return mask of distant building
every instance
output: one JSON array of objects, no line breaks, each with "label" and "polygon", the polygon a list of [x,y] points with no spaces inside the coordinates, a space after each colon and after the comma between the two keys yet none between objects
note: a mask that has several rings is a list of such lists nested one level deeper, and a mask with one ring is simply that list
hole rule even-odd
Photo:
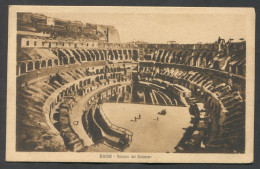
[{"label": "distant building", "polygon": [[167,44],[171,45],[172,44],[177,44],[176,41],[168,41]]},{"label": "distant building", "polygon": [[118,33],[117,29],[113,28],[115,27],[108,26],[107,31],[107,42],[110,43],[120,43],[119,33]]}]

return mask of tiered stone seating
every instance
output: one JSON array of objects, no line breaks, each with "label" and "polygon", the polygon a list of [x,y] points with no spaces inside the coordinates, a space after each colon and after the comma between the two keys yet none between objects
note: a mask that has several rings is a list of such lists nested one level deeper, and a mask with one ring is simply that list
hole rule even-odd
[{"label": "tiered stone seating", "polygon": [[[233,149],[229,151],[240,152],[244,151],[240,147],[241,144],[244,144],[244,132],[245,116],[245,112],[244,108],[245,104],[244,100],[239,91],[236,91],[229,85],[224,81],[216,81],[208,75],[194,71],[188,71],[184,69],[170,68],[160,68],[158,67],[153,70],[149,68],[142,67],[141,70],[143,70],[139,73],[141,77],[146,77],[149,73],[152,81],[153,78],[158,78],[162,80],[167,80],[171,83],[176,83],[185,86],[191,90],[192,94],[204,102],[209,112],[211,121],[211,128],[210,137],[206,146],[207,148],[224,147],[229,149],[231,146]],[[187,132],[191,132],[193,130],[189,128]]]},{"label": "tiered stone seating", "polygon": [[[53,90],[54,90],[52,86],[45,82],[41,82],[40,84],[34,84],[30,86],[19,89],[17,95],[17,123],[18,121],[17,128],[17,138],[21,141],[17,145],[17,149],[22,151],[26,150],[27,151],[65,151],[64,141],[60,138],[59,134],[56,133],[51,130],[50,129],[47,123],[47,121],[43,112],[43,108],[44,102],[48,97]],[[49,89],[49,91],[44,89],[44,86]]]},{"label": "tiered stone seating", "polygon": [[185,132],[182,138],[178,144],[178,145],[174,147],[177,153],[178,152],[182,152],[189,153],[194,152],[194,149],[197,152],[209,152],[209,150],[205,151],[205,144],[207,144],[209,137],[210,132],[209,128],[210,126],[210,122],[209,113],[206,111],[203,103],[192,103],[190,106],[189,110],[192,117],[191,120],[191,126],[187,127]]},{"label": "tiered stone seating", "polygon": [[243,76],[245,76],[245,51],[243,46],[240,46],[236,48],[235,49],[231,48],[224,51],[222,50],[218,51],[202,50],[183,50],[175,49],[157,50],[146,53],[145,57],[144,57],[146,61],[151,60],[151,61],[155,61],[159,63],[174,64],[180,64],[184,65],[197,67],[208,68],[227,72]]},{"label": "tiered stone seating", "polygon": [[[82,146],[76,134],[71,131],[67,129],[68,124],[65,117],[62,117],[64,126],[65,133],[60,135],[64,138],[66,138],[65,145],[63,140],[58,133],[52,126],[50,130],[51,122],[47,120],[49,119],[49,113],[52,113],[52,109],[55,110],[60,103],[59,103],[65,95],[73,95],[78,94],[82,91],[86,92],[89,87],[98,87],[104,85],[109,82],[110,77],[106,77],[104,71],[98,73],[89,71],[88,68],[82,68],[80,69],[73,69],[66,71],[61,71],[47,78],[41,79],[35,79],[33,82],[25,84],[25,86],[18,89],[17,96],[18,101],[17,106],[18,113],[17,118],[22,120],[18,123],[19,128],[26,128],[23,130],[18,130],[18,138],[22,137],[21,144],[18,144],[18,149],[24,150],[23,149],[35,151],[48,151],[52,149],[51,151],[64,151],[68,150],[75,151],[79,151],[82,147]],[[43,139],[40,135],[39,138],[35,138],[37,132],[42,132],[47,134],[44,135],[50,140],[50,144],[44,142],[45,136]],[[68,85],[66,84],[72,84],[81,79],[87,79],[78,84],[80,86],[72,85]],[[58,128],[55,119],[53,123],[56,128],[62,133],[64,132],[62,130],[59,126]],[[105,82],[101,82],[99,78],[95,80],[96,75],[105,78]],[[123,70],[119,69],[113,72],[113,74],[118,73]],[[36,132],[28,132],[30,129],[30,125]],[[35,144],[27,144],[27,142],[30,143],[35,140]],[[116,81],[120,81],[120,79],[116,77]],[[47,105],[51,109],[45,109]],[[67,85],[67,90],[63,89]],[[93,77],[91,84],[90,78]],[[61,93],[57,93],[60,89]],[[35,119],[39,116],[39,120]],[[29,119],[23,117],[26,117],[29,116]],[[56,144],[53,140],[55,140]],[[89,77],[88,79],[85,78]]]},{"label": "tiered stone seating", "polygon": [[72,99],[65,99],[65,101],[60,104],[59,109],[59,131],[64,140],[67,150],[72,151],[80,151],[84,146],[83,142],[79,137],[73,130],[70,123],[70,117],[69,119],[70,109],[70,101],[75,101]]},{"label": "tiered stone seating", "polygon": [[[84,147],[80,140],[80,136],[70,128],[68,112],[63,111],[58,119],[53,117],[59,109],[60,103],[64,101],[65,96],[78,97],[106,86],[132,79],[132,72],[128,72],[129,67],[135,67],[133,85],[139,84],[139,90],[135,94],[140,95],[139,101],[144,99],[146,104],[185,106],[195,106],[189,100],[195,97],[196,103],[205,105],[205,112],[192,113],[191,126],[187,128],[185,133],[176,150],[181,152],[202,151],[206,150],[213,152],[218,149],[229,152],[244,152],[245,128],[245,83],[246,63],[245,42],[233,43],[222,43],[220,38],[217,42],[210,44],[122,44],[104,43],[108,35],[108,25],[100,29],[95,25],[56,19],[53,18],[53,23],[47,23],[47,17],[39,14],[25,13],[18,13],[18,21],[19,43],[17,54],[17,135],[18,141],[16,150],[27,151],[77,151]],[[89,105],[83,117],[83,124],[87,134],[96,143],[105,139],[110,145],[119,144],[122,135],[118,135],[117,131],[111,129],[99,112],[96,104]],[[110,97],[110,101],[123,102],[126,93],[117,91],[119,93]],[[168,93],[179,96],[175,98],[169,97]],[[28,32],[28,37],[23,37],[24,31]],[[145,84],[151,89],[144,88]],[[39,39],[33,38],[39,35]],[[62,124],[58,127],[57,122]],[[95,125],[97,121],[100,126]]]}]

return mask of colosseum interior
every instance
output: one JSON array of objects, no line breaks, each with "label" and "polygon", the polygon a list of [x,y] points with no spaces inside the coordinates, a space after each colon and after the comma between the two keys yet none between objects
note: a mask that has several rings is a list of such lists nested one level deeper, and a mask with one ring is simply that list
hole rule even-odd
[{"label": "colosseum interior", "polygon": [[176,43],[154,44],[138,42],[121,43],[118,31],[114,26],[108,25],[83,24],[82,22],[51,18],[41,14],[31,13],[17,13],[17,58],[16,77],[17,81],[16,112],[16,151],[78,152],[139,152],[198,153],[210,152],[215,153],[245,153],[245,103],[246,41],[242,39],[240,42],[226,41],[220,37],[210,44],[180,44]]}]

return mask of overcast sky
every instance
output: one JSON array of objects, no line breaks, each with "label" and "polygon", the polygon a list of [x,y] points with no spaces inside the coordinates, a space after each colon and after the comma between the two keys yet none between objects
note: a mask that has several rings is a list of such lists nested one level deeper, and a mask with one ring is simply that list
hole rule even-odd
[{"label": "overcast sky", "polygon": [[132,13],[79,13],[43,13],[48,16],[62,19],[82,21],[84,23],[89,23],[109,25],[114,25],[117,30],[118,30],[121,42],[139,41],[143,41],[151,43],[167,43],[167,41],[175,41],[178,43],[196,43],[200,42],[205,43],[212,43],[220,36],[225,39],[232,38],[238,41],[240,37],[246,39],[246,33],[245,23],[246,19],[244,15],[232,14],[174,14],[160,13],[156,14]]}]

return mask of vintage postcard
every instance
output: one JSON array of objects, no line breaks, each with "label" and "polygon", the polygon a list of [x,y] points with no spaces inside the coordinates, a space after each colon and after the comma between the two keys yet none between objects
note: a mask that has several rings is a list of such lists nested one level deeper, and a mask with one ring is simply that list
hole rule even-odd
[{"label": "vintage postcard", "polygon": [[203,8],[157,7],[126,7],[42,6],[16,6],[9,6],[7,113],[6,161],[65,162],[174,163],[253,163],[254,118],[255,12],[253,8]]}]

